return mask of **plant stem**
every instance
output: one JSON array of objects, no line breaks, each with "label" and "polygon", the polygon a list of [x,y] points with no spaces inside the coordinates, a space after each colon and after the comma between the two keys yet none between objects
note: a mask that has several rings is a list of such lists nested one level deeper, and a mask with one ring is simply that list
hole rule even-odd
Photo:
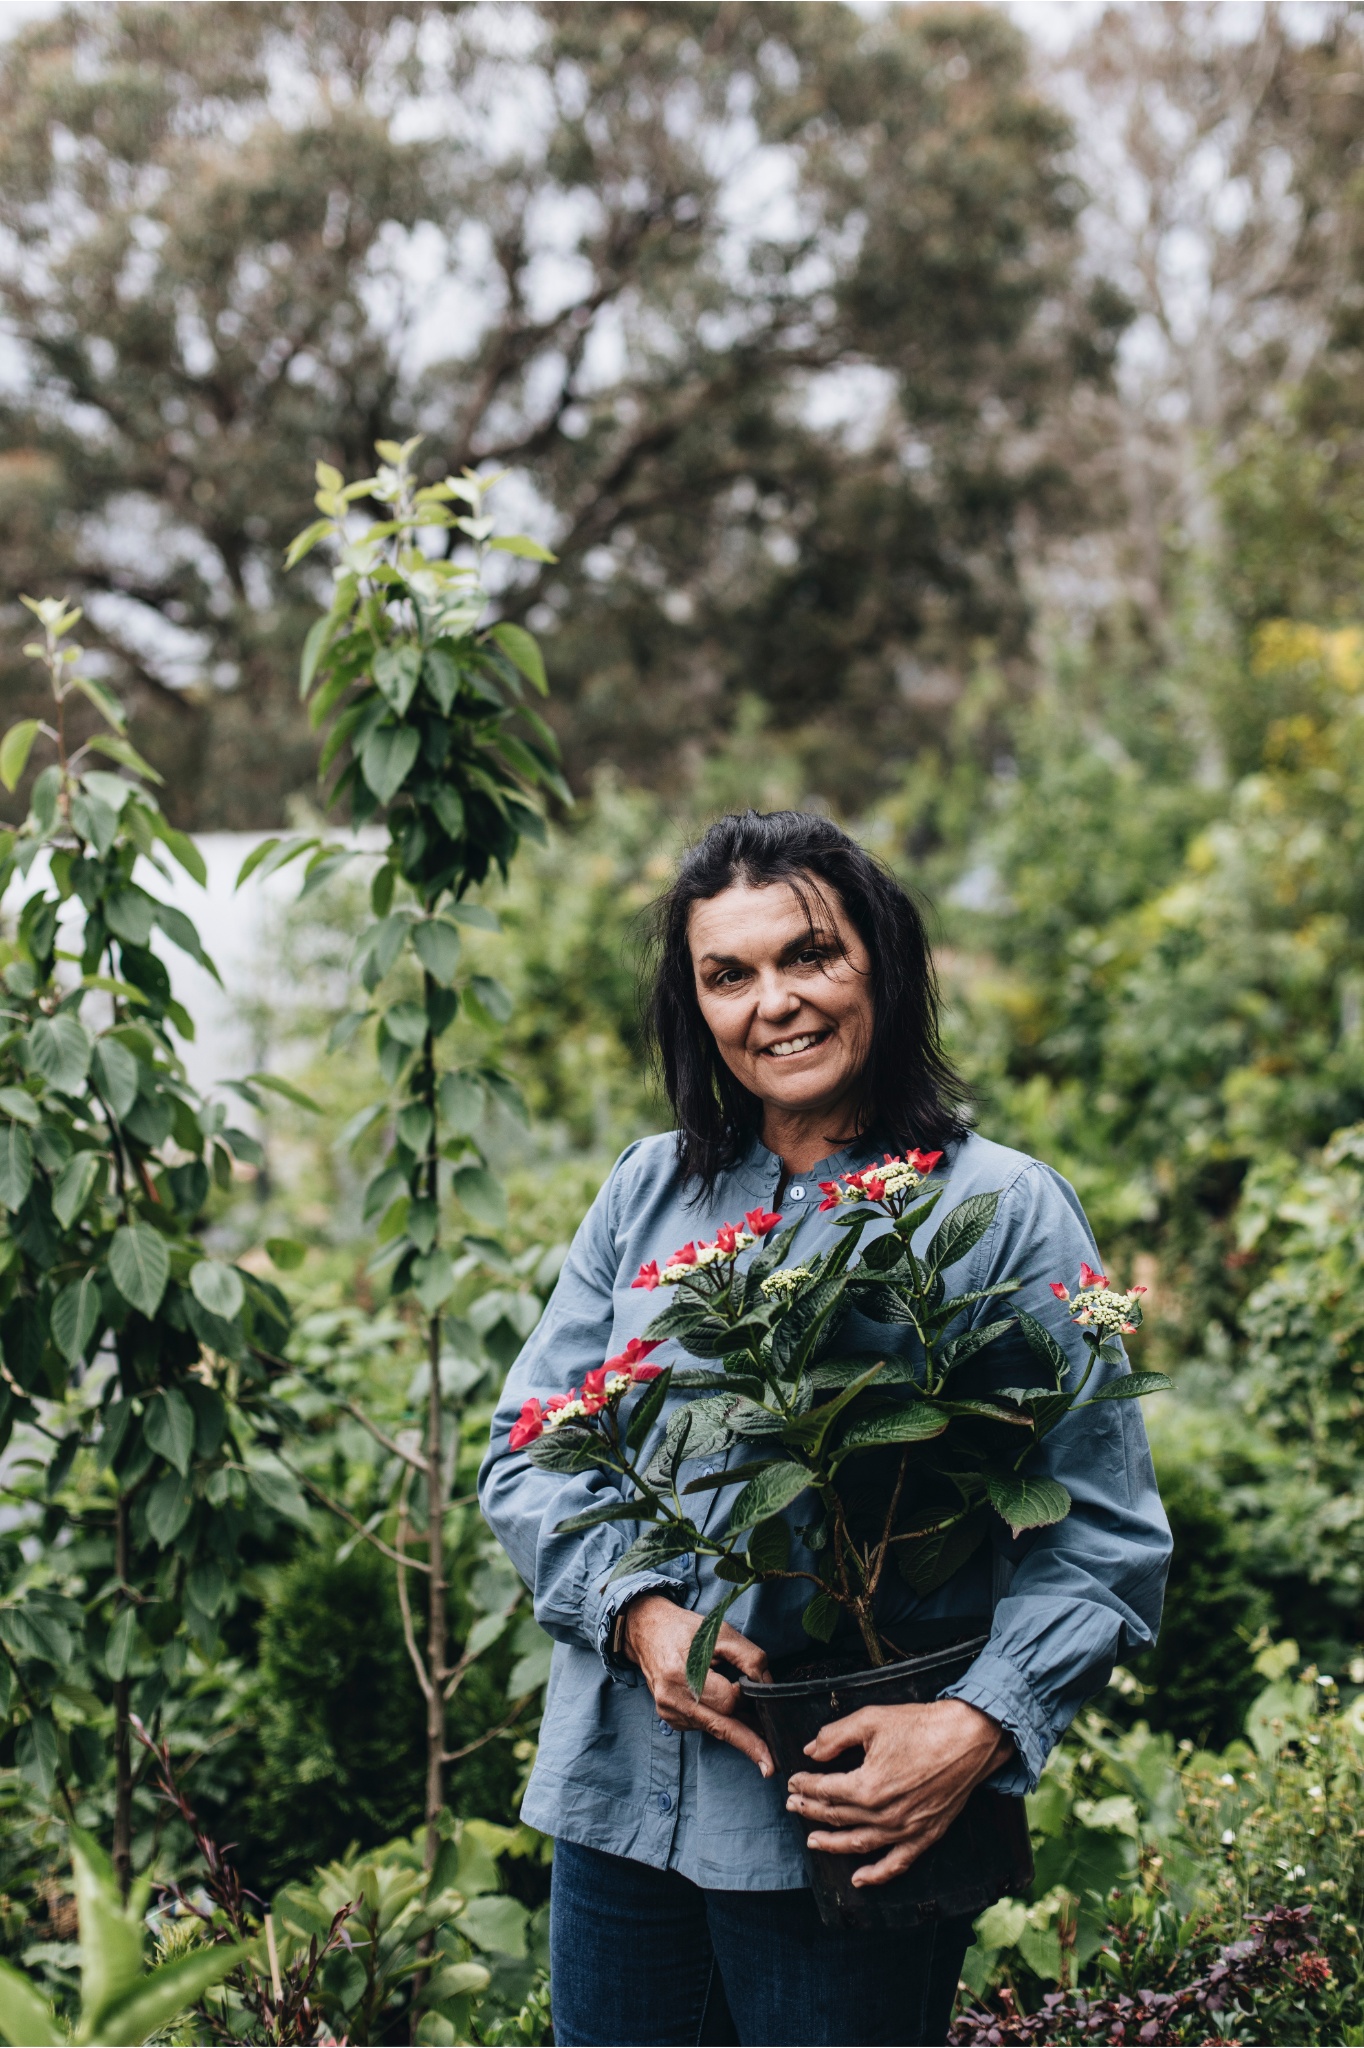
[{"label": "plant stem", "polygon": [[[126,1674],[113,1682],[113,1700],[115,1716],[115,1804],[112,1861],[121,1896],[126,1901],[130,1894],[132,1871],[132,1809],[131,1724],[129,1689]],[[122,1588],[128,1584],[129,1574],[127,1496],[120,1490],[117,1495],[115,1509],[115,1570],[120,1590],[115,1597],[115,1619],[127,1603]]]},{"label": "plant stem", "polygon": [[[446,1676],[448,1618],[444,1550],[445,1488],[442,1397],[440,1367],[442,1319],[438,1309],[429,1316],[427,1338],[429,1376],[425,1454],[427,1487],[428,1593],[427,1666],[431,1683],[426,1700],[426,1736],[427,1746],[425,1867],[433,1868],[439,1846],[438,1818],[444,1805],[445,1707],[443,1688]],[[423,1097],[429,1116],[424,1194],[435,1208],[438,1202],[437,1096],[434,1029],[428,1024],[424,1042]],[[429,972],[423,977],[428,1017],[437,988]],[[439,1241],[438,1223],[433,1249]]]}]

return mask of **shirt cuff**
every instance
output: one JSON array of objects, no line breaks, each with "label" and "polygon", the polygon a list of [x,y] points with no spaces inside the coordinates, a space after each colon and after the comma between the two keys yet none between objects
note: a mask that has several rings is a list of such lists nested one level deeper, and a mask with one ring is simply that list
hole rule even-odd
[{"label": "shirt cuff", "polygon": [[634,1599],[649,1593],[659,1594],[679,1605],[687,1605],[689,1587],[683,1580],[656,1572],[641,1572],[624,1578],[608,1588],[601,1599],[596,1628],[596,1647],[608,1674],[618,1683],[634,1685],[640,1682],[638,1667],[613,1649],[617,1619]]},{"label": "shirt cuff", "polygon": [[986,1648],[959,1682],[947,1689],[941,1697],[959,1699],[988,1715],[1009,1734],[1015,1743],[1016,1756],[985,1781],[992,1790],[1021,1795],[1035,1790],[1052,1747],[1062,1731],[1053,1729],[1049,1718],[1019,1670],[1005,1658]]}]

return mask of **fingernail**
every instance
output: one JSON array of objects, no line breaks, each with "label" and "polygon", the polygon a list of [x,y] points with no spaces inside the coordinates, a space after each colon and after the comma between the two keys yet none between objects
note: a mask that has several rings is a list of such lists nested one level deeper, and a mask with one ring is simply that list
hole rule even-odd
[{"label": "fingernail", "polygon": [[760,1766],[761,1774],[765,1779],[770,1778],[773,1774],[773,1767],[769,1765]]},{"label": "fingernail", "polygon": [[815,1749],[817,1743],[813,1740],[804,1747],[803,1753],[807,1755],[813,1756]]}]

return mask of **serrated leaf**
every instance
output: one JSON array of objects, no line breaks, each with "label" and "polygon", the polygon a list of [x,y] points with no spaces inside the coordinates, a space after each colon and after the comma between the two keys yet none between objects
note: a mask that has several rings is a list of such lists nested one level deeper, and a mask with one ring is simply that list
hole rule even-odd
[{"label": "serrated leaf", "polygon": [[554,1533],[560,1535],[576,1534],[605,1523],[621,1521],[642,1521],[650,1519],[647,1504],[641,1501],[621,1501],[617,1500],[604,1503],[577,1514],[556,1525]]},{"label": "serrated leaf", "polygon": [[100,1287],[95,1274],[88,1273],[62,1289],[53,1302],[50,1325],[53,1340],[68,1364],[73,1364],[84,1354],[100,1318]]},{"label": "serrated leaf", "polygon": [[815,1594],[802,1613],[802,1624],[806,1632],[816,1641],[827,1643],[831,1640],[839,1624],[842,1613],[841,1605],[829,1593],[821,1591]]},{"label": "serrated leaf", "polygon": [[1064,1518],[1071,1508],[1071,1496],[1065,1487],[1053,1478],[1010,1475],[1006,1477],[987,1476],[987,1487],[991,1504],[1008,1524],[1014,1537],[1025,1530],[1055,1524]]},{"label": "serrated leaf", "polygon": [[970,1196],[944,1218],[927,1248],[926,1257],[934,1271],[939,1271],[963,1258],[983,1237],[993,1222],[1001,1195],[997,1191]]},{"label": "serrated leaf", "polygon": [[244,1306],[245,1290],[241,1274],[233,1265],[214,1259],[204,1259],[195,1264],[190,1271],[189,1284],[196,1299],[212,1314],[227,1322],[233,1321]]},{"label": "serrated leaf", "polygon": [[747,1551],[749,1563],[754,1571],[761,1574],[784,1571],[789,1564],[791,1539],[789,1525],[778,1516],[756,1524],[750,1536]]},{"label": "serrated leaf", "polygon": [[1087,1406],[1091,1401],[1133,1399],[1159,1391],[1172,1390],[1174,1382],[1161,1372],[1131,1372],[1109,1381],[1094,1390],[1081,1405]]},{"label": "serrated leaf", "polygon": [[194,1414],[184,1394],[174,1387],[165,1387],[148,1402],[143,1416],[143,1431],[150,1446],[183,1476],[188,1474],[193,1453],[195,1430]]},{"label": "serrated leaf", "polygon": [[149,1318],[155,1315],[164,1294],[170,1271],[169,1253],[162,1237],[147,1225],[121,1225],[114,1233],[109,1252],[109,1269],[117,1289],[131,1305]]},{"label": "serrated leaf", "polygon": [[1053,1336],[1040,1321],[1020,1307],[1015,1318],[1020,1331],[1031,1350],[1053,1369],[1059,1387],[1070,1370],[1071,1362]]},{"label": "serrated leaf", "polygon": [[648,1387],[647,1391],[634,1409],[626,1431],[627,1448],[637,1449],[644,1443],[657,1421],[667,1396],[671,1381],[671,1369],[666,1367]]},{"label": "serrated leaf", "polygon": [[852,1424],[837,1444],[835,1455],[839,1459],[856,1450],[887,1444],[904,1444],[929,1440],[944,1434],[949,1420],[943,1411],[928,1401],[915,1400],[906,1403],[899,1409],[870,1416]]},{"label": "serrated leaf", "polygon": [[728,1523],[731,1533],[736,1533],[778,1513],[792,1502],[812,1484],[812,1474],[806,1466],[788,1461],[771,1466],[748,1481],[735,1504]]},{"label": "serrated leaf", "polygon": [[13,792],[23,775],[33,743],[40,729],[41,722],[36,719],[26,719],[17,723],[8,730],[0,744],[0,779],[8,791]]},{"label": "serrated leaf", "polygon": [[1015,1318],[1009,1317],[965,1332],[943,1346],[938,1355],[938,1363],[945,1368],[954,1368],[1014,1327]]},{"label": "serrated leaf", "polygon": [[76,1153],[58,1175],[53,1188],[52,1205],[54,1215],[64,1229],[69,1229],[80,1214],[103,1170],[104,1162],[101,1155],[88,1150]]},{"label": "serrated leaf", "polygon": [[690,1552],[692,1546],[689,1537],[674,1526],[650,1527],[630,1545],[611,1573],[608,1583],[644,1571],[648,1571]]},{"label": "serrated leaf", "polygon": [[31,1139],[24,1124],[11,1122],[0,1127],[0,1204],[11,1213],[18,1211],[26,1200],[32,1183],[33,1160]]}]

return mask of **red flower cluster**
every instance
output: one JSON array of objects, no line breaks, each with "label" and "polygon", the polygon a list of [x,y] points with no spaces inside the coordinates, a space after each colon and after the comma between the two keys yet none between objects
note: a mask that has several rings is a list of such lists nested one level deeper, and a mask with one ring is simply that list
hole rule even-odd
[{"label": "red flower cluster", "polygon": [[825,1198],[818,1207],[827,1210],[858,1199],[878,1203],[884,1201],[888,1194],[898,1194],[932,1173],[943,1157],[942,1151],[929,1152],[916,1148],[902,1156],[886,1153],[881,1166],[874,1166],[818,1184]]},{"label": "red flower cluster", "polygon": [[585,1375],[582,1388],[552,1396],[543,1405],[537,1396],[525,1401],[509,1435],[509,1448],[515,1452],[539,1438],[547,1427],[555,1427],[554,1420],[562,1411],[571,1408],[576,1416],[594,1417],[631,1387],[659,1377],[662,1367],[641,1362],[664,1341],[630,1338],[624,1350]]},{"label": "red flower cluster", "polygon": [[745,1214],[743,1225],[724,1223],[720,1225],[713,1243],[690,1241],[670,1255],[661,1271],[656,1259],[642,1265],[631,1287],[652,1291],[665,1283],[665,1275],[677,1269],[708,1265],[723,1259],[734,1258],[751,1243],[767,1234],[781,1222],[781,1215],[759,1207]]}]

